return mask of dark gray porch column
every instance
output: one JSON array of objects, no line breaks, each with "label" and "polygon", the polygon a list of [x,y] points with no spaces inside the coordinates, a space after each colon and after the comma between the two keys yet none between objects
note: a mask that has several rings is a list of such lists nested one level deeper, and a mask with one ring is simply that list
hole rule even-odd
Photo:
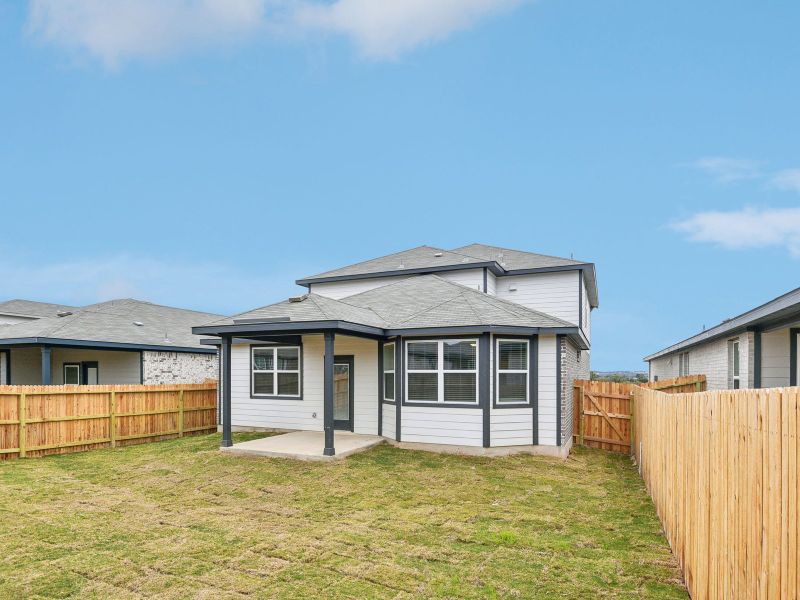
[{"label": "dark gray porch column", "polygon": [[323,453],[326,457],[335,455],[334,440],[334,369],[335,343],[335,334],[332,332],[325,332],[324,337],[324,429],[325,445]]},{"label": "dark gray porch column", "polygon": [[404,359],[403,338],[398,335],[395,340],[395,407],[396,411],[395,418],[396,423],[395,428],[395,440],[400,443],[402,436],[402,416],[401,411],[403,402],[405,374],[404,369]]},{"label": "dark gray porch column", "polygon": [[52,385],[51,370],[51,348],[48,346],[41,346],[41,355],[42,385]]},{"label": "dark gray porch column", "polygon": [[222,371],[222,416],[223,432],[222,447],[229,447],[233,446],[232,439],[231,408],[231,336],[223,336],[220,348],[221,353]]},{"label": "dark gray porch column", "polygon": [[[760,328],[754,331],[754,359],[753,363],[754,367],[753,380],[753,387],[757,389],[762,387],[761,378],[762,380],[762,341]],[[793,370],[797,368],[794,366]]]},{"label": "dark gray porch column", "polygon": [[479,377],[478,387],[479,393],[479,402],[482,407],[483,415],[483,448],[490,448],[491,401],[490,394],[490,358],[491,346],[489,333],[483,333],[479,339],[478,363]]}]

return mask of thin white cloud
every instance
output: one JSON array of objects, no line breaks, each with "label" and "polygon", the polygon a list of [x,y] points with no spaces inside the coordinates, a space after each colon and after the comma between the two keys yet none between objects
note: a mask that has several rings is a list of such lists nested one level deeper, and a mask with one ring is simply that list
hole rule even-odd
[{"label": "thin white cloud", "polygon": [[28,28],[34,36],[52,44],[86,52],[99,59],[108,67],[116,67],[123,61],[133,58],[155,58],[200,46],[227,43],[252,35],[262,27],[265,13],[265,0],[30,0]]},{"label": "thin white cloud", "polygon": [[317,30],[346,36],[354,41],[362,55],[372,59],[393,59],[419,46],[444,39],[453,33],[473,26],[476,22],[492,14],[519,6],[524,0],[338,0],[332,3],[306,2],[295,13],[295,23],[302,29]]},{"label": "thin white cloud", "polygon": [[727,249],[736,249],[774,247],[785,247],[794,258],[800,258],[800,208],[766,209],[745,208],[738,211],[701,212],[681,221],[672,224],[672,228],[687,235],[691,241],[712,243]]},{"label": "thin white cloud", "polygon": [[8,252],[2,254],[10,260],[0,261],[0,302],[11,297],[76,305],[83,305],[113,299],[130,297],[162,304],[224,314],[240,311],[278,301],[299,291],[289,273],[250,273],[219,263],[169,261],[127,255],[39,264],[14,260],[14,253]]},{"label": "thin white cloud", "polygon": [[719,156],[702,157],[688,165],[704,172],[720,183],[729,183],[751,179],[755,179],[761,176],[761,170],[758,162],[748,159],[735,158]]},{"label": "thin white cloud", "polygon": [[349,38],[364,56],[373,59],[391,59],[425,44],[442,40],[457,31],[469,28],[485,17],[517,6],[529,0],[335,0],[331,2],[323,0],[30,0],[28,30],[35,38],[54,45],[89,54],[111,68],[134,59],[154,59],[207,46],[217,46],[265,36],[302,37],[328,33]]},{"label": "thin white cloud", "polygon": [[770,186],[780,190],[800,193],[800,169],[788,169],[777,173],[770,178]]}]

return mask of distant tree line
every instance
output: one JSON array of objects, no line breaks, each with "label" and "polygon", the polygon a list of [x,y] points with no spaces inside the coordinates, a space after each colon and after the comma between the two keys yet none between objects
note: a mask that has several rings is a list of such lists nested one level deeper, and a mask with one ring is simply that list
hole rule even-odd
[{"label": "distant tree line", "polygon": [[606,381],[618,383],[646,383],[648,379],[647,375],[643,373],[620,372],[612,373],[599,373],[595,371],[591,371],[591,380],[596,381]]}]

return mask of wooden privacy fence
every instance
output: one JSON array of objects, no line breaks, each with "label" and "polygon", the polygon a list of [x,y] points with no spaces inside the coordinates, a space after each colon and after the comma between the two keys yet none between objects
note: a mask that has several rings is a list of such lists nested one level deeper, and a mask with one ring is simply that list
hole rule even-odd
[{"label": "wooden privacy fence", "polygon": [[[632,402],[632,393],[637,384],[600,381],[575,380],[573,391],[573,441],[577,444],[608,451],[630,453],[631,447],[631,424],[635,417]],[[690,391],[702,391],[706,389],[706,375],[694,375],[644,384],[647,387],[669,393],[678,393]]]},{"label": "wooden privacy fence", "polygon": [[636,413],[634,429],[634,455],[674,553],[681,564],[690,594],[696,600],[727,598],[794,599],[800,597],[800,523],[798,470],[800,463],[798,428],[800,421],[800,388],[740,390],[671,395],[639,387],[634,390]]},{"label": "wooden privacy fence", "polygon": [[216,382],[208,384],[149,385],[51,386],[0,386],[0,458],[26,457],[73,452],[104,447],[113,447],[177,437],[190,433],[216,431]]}]

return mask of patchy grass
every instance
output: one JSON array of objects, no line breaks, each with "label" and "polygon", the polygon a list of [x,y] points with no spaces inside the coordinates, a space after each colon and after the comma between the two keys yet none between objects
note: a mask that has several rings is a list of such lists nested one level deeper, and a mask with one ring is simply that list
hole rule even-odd
[{"label": "patchy grass", "polygon": [[[577,450],[568,461],[526,456],[495,459],[440,455],[400,450],[385,445],[333,464],[226,456],[217,451],[219,436],[211,435],[125,448],[0,463],[0,598],[263,598],[688,598],[644,486],[627,458],[595,451]],[[255,438],[239,434],[237,441]]]}]

